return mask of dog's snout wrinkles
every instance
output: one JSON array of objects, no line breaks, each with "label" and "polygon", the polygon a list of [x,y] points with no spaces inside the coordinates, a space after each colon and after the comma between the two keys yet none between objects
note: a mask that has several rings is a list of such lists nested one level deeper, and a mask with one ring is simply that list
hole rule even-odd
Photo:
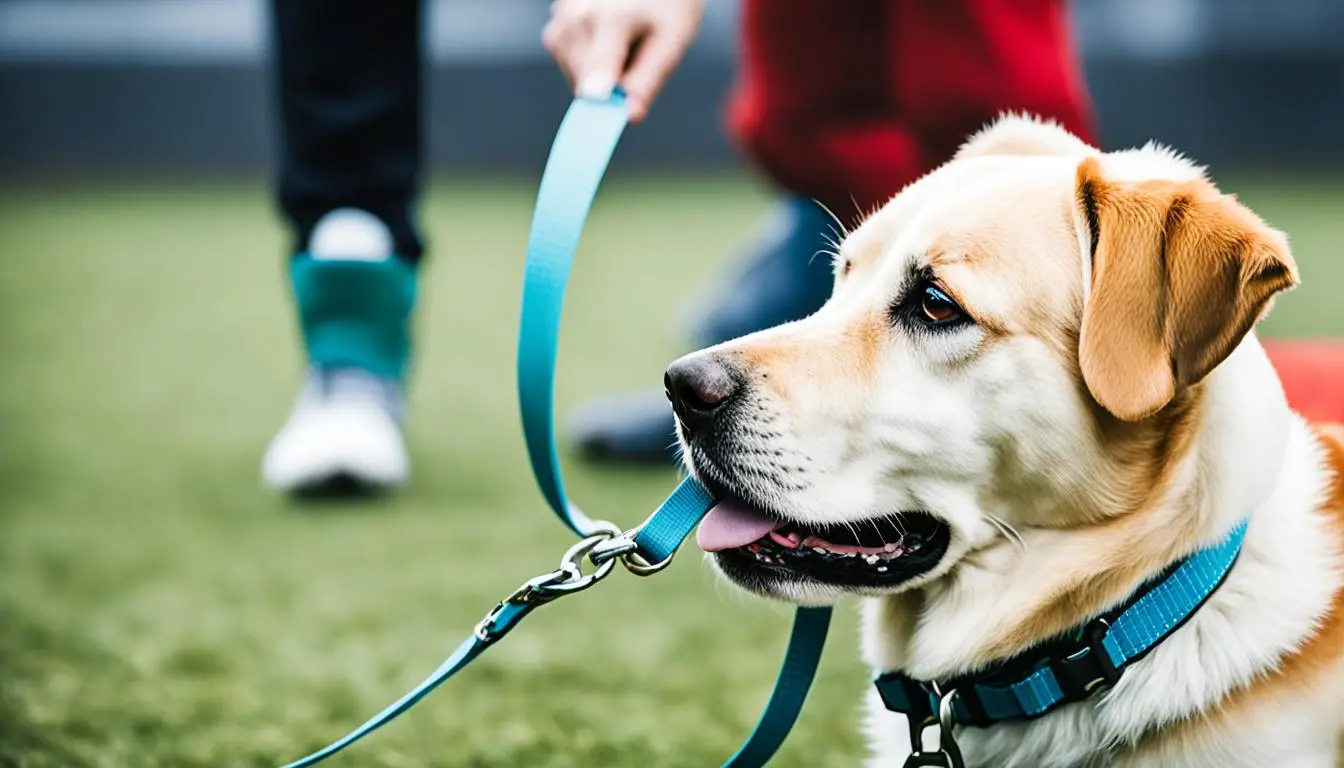
[{"label": "dog's snout wrinkles", "polygon": [[711,357],[700,355],[691,355],[676,361],[667,369],[664,382],[667,394],[676,414],[686,429],[692,431],[704,425],[736,394],[740,386],[739,381],[725,365]]}]

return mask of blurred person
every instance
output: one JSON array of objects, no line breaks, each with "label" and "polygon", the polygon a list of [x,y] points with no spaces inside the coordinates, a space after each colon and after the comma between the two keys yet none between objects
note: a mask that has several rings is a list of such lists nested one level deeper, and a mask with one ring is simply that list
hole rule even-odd
[{"label": "blurred person", "polygon": [[408,0],[273,0],[274,83],[279,108],[280,150],[275,192],[292,236],[288,273],[309,370],[290,415],[264,455],[262,473],[266,485],[290,492],[374,490],[401,485],[409,478],[409,463],[402,433],[405,385],[411,354],[411,316],[416,300],[417,269],[425,249],[414,219],[422,167],[421,88],[421,3]]},{"label": "blurred person", "polygon": [[[784,192],[777,208],[696,325],[694,343],[706,346],[805,316],[825,302],[833,281],[826,251],[837,228],[828,208],[847,226],[950,156],[963,139],[1004,110],[1029,111],[1053,118],[1084,139],[1090,139],[1090,116],[1062,0],[744,0],[740,69],[729,114],[730,130],[755,162]],[[425,247],[414,222],[422,168],[421,95],[421,3],[404,0],[272,0],[281,153],[275,193],[293,236],[288,271],[309,370],[289,417],[266,451],[261,472],[267,485],[286,491],[381,489],[406,483],[410,470],[402,432],[417,271]],[[542,38],[579,94],[605,96],[618,84],[626,91],[632,121],[642,120],[699,29],[704,0],[557,0]],[[574,415],[571,435],[586,456],[619,460],[666,460],[673,441],[673,412],[660,392],[592,403]]]},{"label": "blurred person", "polygon": [[[695,324],[692,342],[702,348],[809,315],[826,301],[833,285],[829,252],[844,230],[884,203],[900,189],[950,158],[962,141],[1004,111],[1027,111],[1050,119],[1094,145],[1091,111],[1063,0],[742,0],[740,66],[728,113],[729,128],[740,146],[783,194],[772,215]],[[695,34],[703,11],[703,0],[555,0],[543,40],[579,94],[604,96],[617,84],[627,92],[631,119],[643,119]],[[662,391],[602,399],[581,407],[570,420],[570,435],[585,456],[606,460],[659,461],[669,460],[675,443],[673,413]]]}]

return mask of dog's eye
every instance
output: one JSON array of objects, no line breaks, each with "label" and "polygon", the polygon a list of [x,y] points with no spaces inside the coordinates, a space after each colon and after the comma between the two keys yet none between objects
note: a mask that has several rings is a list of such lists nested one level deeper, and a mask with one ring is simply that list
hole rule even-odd
[{"label": "dog's eye", "polygon": [[952,331],[975,322],[938,284],[930,273],[919,277],[912,289],[904,293],[903,297],[890,308],[891,321],[914,331]]},{"label": "dog's eye", "polygon": [[934,285],[926,285],[919,290],[915,319],[927,326],[942,327],[956,324],[965,319],[962,309],[945,293]]}]

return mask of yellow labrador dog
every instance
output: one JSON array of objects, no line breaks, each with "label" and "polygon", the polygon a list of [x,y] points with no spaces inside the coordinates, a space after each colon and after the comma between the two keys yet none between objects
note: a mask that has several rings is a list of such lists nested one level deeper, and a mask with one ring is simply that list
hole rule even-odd
[{"label": "yellow labrador dog", "polygon": [[1201,168],[1161,146],[1105,154],[1049,123],[1011,115],[973,136],[950,162],[903,190],[839,244],[832,298],[812,317],[688,355],[671,365],[667,378],[687,465],[721,500],[697,533],[725,577],[755,593],[803,604],[826,604],[848,594],[862,596],[864,657],[885,684],[869,694],[867,728],[875,766],[946,765],[1010,767],[1151,766],[1326,768],[1335,764],[1344,709],[1344,431],[1311,426],[1291,411],[1252,327],[1299,277],[1285,237],[1209,181]]}]

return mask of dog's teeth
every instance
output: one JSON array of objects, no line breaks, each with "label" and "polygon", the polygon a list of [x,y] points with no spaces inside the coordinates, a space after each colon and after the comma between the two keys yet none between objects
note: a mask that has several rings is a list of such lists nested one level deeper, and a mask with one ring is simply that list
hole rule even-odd
[{"label": "dog's teeth", "polygon": [[879,560],[878,556],[875,554],[864,556],[865,562],[870,565],[876,565]]},{"label": "dog's teeth", "polygon": [[889,570],[888,567],[884,566],[878,566],[877,569],[878,572],[886,572]]},{"label": "dog's teeth", "polygon": [[812,547],[812,551],[818,554],[827,554],[827,550],[821,547]]}]

